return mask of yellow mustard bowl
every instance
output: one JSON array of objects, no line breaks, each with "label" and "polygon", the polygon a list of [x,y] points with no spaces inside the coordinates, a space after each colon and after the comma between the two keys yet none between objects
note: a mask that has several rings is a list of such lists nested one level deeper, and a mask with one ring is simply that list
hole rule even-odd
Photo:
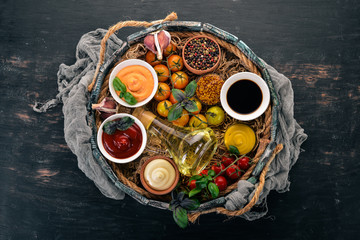
[{"label": "yellow mustard bowl", "polygon": [[226,130],[224,137],[225,146],[229,149],[229,146],[232,145],[236,147],[239,151],[241,155],[249,153],[254,147],[256,143],[256,136],[254,131],[252,128],[245,124],[235,124],[231,126]]}]

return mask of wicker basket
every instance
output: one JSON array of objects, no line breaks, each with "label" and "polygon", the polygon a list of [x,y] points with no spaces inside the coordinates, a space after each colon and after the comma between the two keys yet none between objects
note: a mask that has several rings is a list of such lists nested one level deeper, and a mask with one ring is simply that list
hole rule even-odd
[{"label": "wicker basket", "polygon": [[[195,221],[200,214],[211,212],[216,212],[225,214],[231,216],[240,215],[252,208],[256,203],[261,192],[265,181],[265,176],[269,165],[279,151],[281,151],[281,146],[275,146],[274,141],[277,129],[277,115],[278,99],[273,87],[270,76],[265,67],[265,66],[247,45],[235,36],[207,23],[180,21],[162,21],[159,23],[148,23],[140,22],[140,25],[120,23],[109,29],[107,36],[105,36],[102,42],[102,50],[100,60],[94,80],[94,85],[89,86],[92,90],[90,100],[88,106],[88,118],[87,120],[93,131],[91,142],[94,156],[104,171],[116,186],[127,194],[143,204],[163,209],[169,209],[169,196],[161,197],[153,195],[148,192],[133,178],[126,174],[127,168],[121,165],[111,162],[104,158],[97,147],[96,140],[97,130],[101,123],[101,120],[95,111],[91,109],[91,104],[100,102],[105,97],[110,95],[108,89],[108,80],[111,70],[122,60],[126,59],[129,52],[139,51],[139,56],[144,55],[144,50],[140,45],[146,35],[154,31],[163,29],[169,31],[174,39],[182,39],[191,37],[197,35],[207,35],[213,38],[218,42],[222,49],[240,62],[239,70],[252,72],[262,77],[267,83],[269,87],[271,95],[271,103],[266,111],[262,116],[264,125],[262,128],[261,133],[257,133],[259,139],[257,148],[252,157],[255,163],[251,167],[242,177],[241,179],[249,181],[253,183],[259,183],[256,190],[253,198],[244,208],[237,211],[231,212],[223,208],[226,194],[236,189],[236,183],[230,186],[216,199],[202,203],[197,210],[189,214],[190,221]],[[130,35],[118,50],[103,64],[103,57],[107,39],[112,34],[123,26],[146,26],[146,29]],[[131,110],[118,107],[118,112],[131,112]],[[159,150],[156,154],[161,153],[166,154],[165,149],[157,149]],[[229,76],[235,72],[228,72]],[[139,161],[135,164],[140,164],[143,162]],[[223,76],[225,80],[228,76]]]}]

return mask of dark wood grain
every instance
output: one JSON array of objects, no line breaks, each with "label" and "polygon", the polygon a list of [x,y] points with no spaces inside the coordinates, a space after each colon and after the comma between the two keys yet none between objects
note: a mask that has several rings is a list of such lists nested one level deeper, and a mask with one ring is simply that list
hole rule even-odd
[{"label": "dark wood grain", "polygon": [[[0,4],[0,127],[0,239],[163,239],[167,238],[198,239],[207,236],[225,239],[232,237],[247,239],[354,239],[360,238],[360,194],[358,190],[360,182],[359,140],[360,96],[360,2],[353,0],[324,1],[296,0],[265,1],[261,0],[205,1],[129,1],[39,1],[2,0]],[[231,219],[213,214],[200,217],[200,223],[181,231],[174,223],[170,212],[140,205],[128,196],[123,202],[105,198],[89,179],[78,169],[76,158],[66,145],[63,135],[63,115],[59,106],[44,114],[34,113],[31,107],[34,102],[53,98],[57,92],[56,73],[61,62],[70,65],[75,61],[75,48],[79,39],[84,33],[99,28],[106,28],[120,20],[153,20],[162,18],[171,11],[177,11],[180,20],[190,20],[208,22],[232,33],[244,41],[263,59],[291,79],[295,96],[294,115],[309,136],[303,147],[304,151],[290,173],[291,191],[281,194],[273,192],[268,197],[269,214],[264,218],[251,223],[239,218]],[[124,39],[136,29],[127,28],[117,34]]]}]

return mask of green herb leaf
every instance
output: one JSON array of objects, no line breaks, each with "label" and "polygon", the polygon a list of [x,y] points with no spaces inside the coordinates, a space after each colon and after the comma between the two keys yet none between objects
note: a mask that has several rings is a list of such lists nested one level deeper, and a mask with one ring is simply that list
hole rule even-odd
[{"label": "green herb leaf", "polygon": [[108,134],[110,135],[114,134],[117,128],[117,122],[115,121],[108,121],[110,122],[106,122],[103,127],[103,131]]},{"label": "green herb leaf", "polygon": [[177,207],[173,212],[173,218],[179,227],[185,229],[188,224],[188,219],[187,212],[184,208],[180,207]]},{"label": "green herb leaf", "polygon": [[195,175],[193,176],[189,179],[189,183],[193,180],[197,180],[203,177],[199,175]]},{"label": "green herb leaf", "polygon": [[229,148],[229,152],[234,155],[239,156],[240,154],[240,153],[236,146],[230,145]]},{"label": "green herb leaf", "polygon": [[135,121],[133,118],[125,116],[120,119],[116,121],[116,128],[121,131],[124,131],[131,127]]},{"label": "green herb leaf", "polygon": [[186,209],[187,210],[193,210],[197,209],[200,205],[200,202],[196,199],[191,199],[187,198],[183,200],[180,204],[180,206]]},{"label": "green herb leaf", "polygon": [[196,183],[196,188],[197,188],[201,189],[206,188],[208,181],[208,179],[204,178],[197,180]]},{"label": "green herb leaf", "polygon": [[124,92],[120,92],[119,97],[122,98],[123,98],[125,93]]},{"label": "green herb leaf", "polygon": [[195,93],[196,92],[197,84],[195,80],[192,81],[187,85],[185,89],[185,93],[186,97],[191,98]]},{"label": "green herb leaf", "polygon": [[211,176],[212,177],[216,175],[214,170],[208,170],[208,176]]},{"label": "green herb leaf", "polygon": [[168,121],[173,121],[181,117],[183,109],[184,108],[180,105],[182,104],[177,103],[173,105],[172,106],[170,110],[169,109],[168,117]]},{"label": "green herb leaf", "polygon": [[131,105],[134,105],[138,102],[137,101],[135,98],[130,92],[126,92],[124,95],[124,100]]},{"label": "green herb leaf", "polygon": [[215,183],[211,182],[208,185],[208,189],[212,197],[213,198],[217,198],[219,195],[219,189],[218,187]]},{"label": "green herb leaf", "polygon": [[188,112],[194,112],[198,111],[198,108],[195,101],[193,100],[185,99],[182,104],[183,104],[183,105]]},{"label": "green herb leaf", "polygon": [[115,77],[113,81],[113,84],[114,88],[116,91],[120,91],[124,93],[127,91],[126,85],[117,77]]},{"label": "green herb leaf", "polygon": [[181,90],[174,88],[172,90],[173,97],[179,102],[182,102],[186,97],[184,93]]},{"label": "green herb leaf", "polygon": [[201,189],[197,188],[192,189],[189,193],[189,196],[190,198],[195,195],[201,192]]}]

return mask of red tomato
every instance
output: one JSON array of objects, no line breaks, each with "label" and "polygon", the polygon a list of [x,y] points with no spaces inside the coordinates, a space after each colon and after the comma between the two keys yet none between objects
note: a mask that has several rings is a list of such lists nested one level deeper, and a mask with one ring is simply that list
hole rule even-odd
[{"label": "red tomato", "polygon": [[241,170],[237,167],[239,166],[233,165],[229,167],[226,171],[226,176],[230,179],[234,180],[238,179],[241,175]]},{"label": "red tomato", "polygon": [[224,191],[227,187],[227,179],[226,181],[225,177],[221,176],[219,176],[215,178],[214,182],[218,187],[220,191]]},{"label": "red tomato", "polygon": [[240,159],[239,159],[237,163],[237,166],[242,170],[247,171],[245,170],[249,169],[250,166],[249,161],[250,159],[248,157],[244,157]]},{"label": "red tomato", "polygon": [[200,174],[201,175],[208,175],[208,170],[202,170]]},{"label": "red tomato", "polygon": [[[211,170],[215,171],[215,175],[219,174],[221,171],[225,169],[225,168],[224,164],[220,163],[222,164],[218,163],[217,165],[213,165],[211,168]],[[225,171],[220,174],[222,176],[223,176],[225,175]]]},{"label": "red tomato", "polygon": [[191,190],[193,189],[196,188],[196,180],[192,180],[189,184],[190,191]]},{"label": "red tomato", "polygon": [[235,158],[234,156],[223,156],[222,159],[222,163],[223,163],[225,167],[229,166],[230,164],[234,162]]}]

